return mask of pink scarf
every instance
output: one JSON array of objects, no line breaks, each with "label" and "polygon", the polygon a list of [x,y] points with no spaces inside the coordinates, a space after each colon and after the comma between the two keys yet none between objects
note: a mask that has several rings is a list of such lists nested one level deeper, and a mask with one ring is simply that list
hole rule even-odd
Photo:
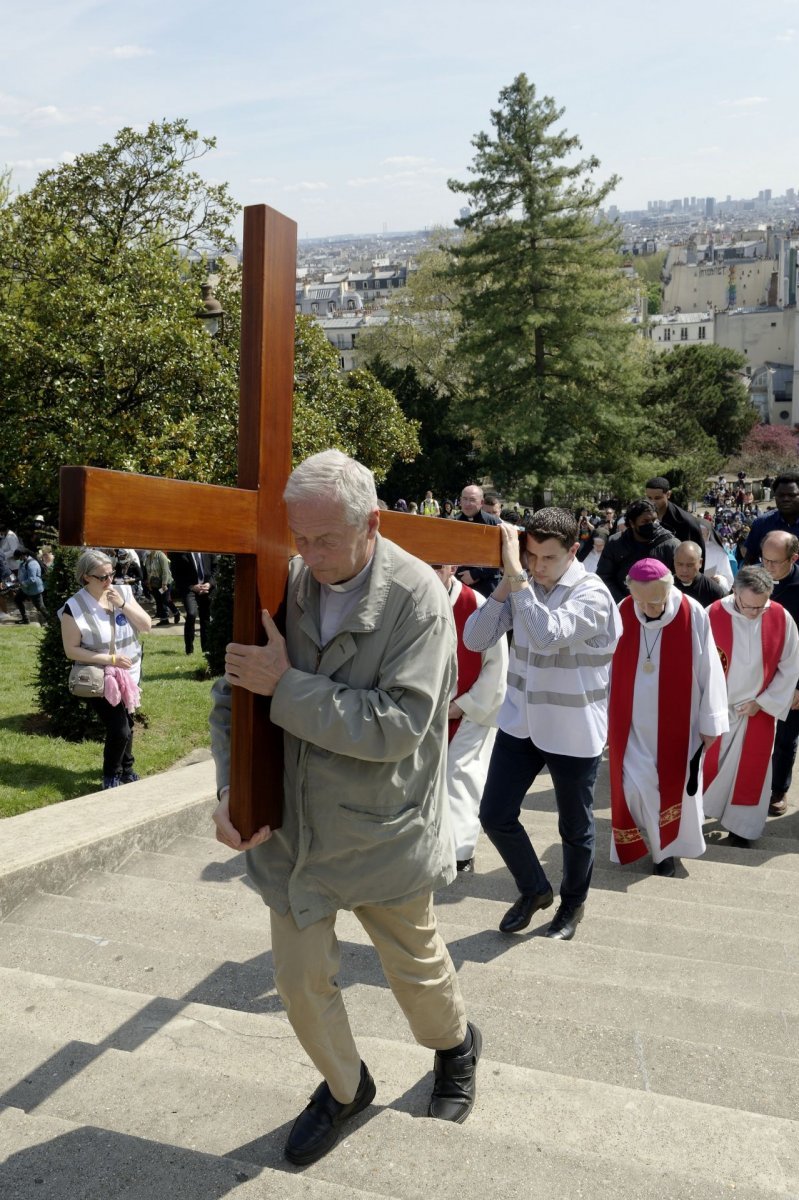
[{"label": "pink scarf", "polygon": [[127,669],[108,665],[104,670],[104,697],[113,707],[123,702],[127,711],[132,712],[140,705],[140,690]]}]

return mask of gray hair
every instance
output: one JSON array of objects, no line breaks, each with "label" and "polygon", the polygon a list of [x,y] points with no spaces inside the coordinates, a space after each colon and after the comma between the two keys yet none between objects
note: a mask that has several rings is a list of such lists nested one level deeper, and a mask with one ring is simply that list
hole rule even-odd
[{"label": "gray hair", "polygon": [[374,477],[370,469],[338,450],[328,450],[307,458],[293,470],[286,484],[283,495],[284,501],[288,503],[315,500],[326,497],[341,505],[344,510],[346,523],[355,526],[365,525],[368,517],[378,506]]},{"label": "gray hair", "polygon": [[758,566],[748,565],[740,568],[733,581],[733,591],[738,593],[745,589],[750,590],[757,594],[771,595],[774,587],[774,580],[765,568]]},{"label": "gray hair", "polygon": [[702,549],[699,544],[689,539],[680,543],[680,544],[675,550],[675,557],[678,550],[682,550],[691,549],[697,559],[701,564],[702,553]]},{"label": "gray hair", "polygon": [[79,586],[84,587],[84,576],[93,573],[96,568],[105,566],[113,570],[113,562],[105,552],[98,549],[88,548],[81,554],[75,565],[74,572],[75,578]]}]

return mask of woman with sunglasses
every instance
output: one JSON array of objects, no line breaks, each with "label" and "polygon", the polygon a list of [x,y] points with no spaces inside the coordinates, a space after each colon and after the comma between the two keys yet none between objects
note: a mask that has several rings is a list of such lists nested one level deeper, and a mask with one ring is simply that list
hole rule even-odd
[{"label": "woman with sunglasses", "polygon": [[105,696],[86,700],[95,707],[106,731],[103,761],[103,790],[138,780],[132,751],[133,712],[138,702],[138,685],[140,680],[142,650],[137,633],[151,631],[151,619],[135,600],[130,585],[114,582],[114,564],[102,550],[88,549],[77,559],[75,576],[80,588],[59,611],[64,649],[68,660],[105,667]]}]

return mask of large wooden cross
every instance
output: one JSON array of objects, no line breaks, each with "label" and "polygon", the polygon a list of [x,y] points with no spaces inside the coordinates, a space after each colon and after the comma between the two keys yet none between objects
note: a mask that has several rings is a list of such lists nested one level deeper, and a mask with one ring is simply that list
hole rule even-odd
[{"label": "large wooden cross", "polygon": [[[261,609],[277,614],[284,599],[292,543],[282,493],[292,462],[292,417],[296,272],[296,223],[271,208],[261,205],[244,208],[244,226],[238,454],[238,487],[232,488],[138,475],[85,466],[64,466],[61,470],[60,539],[66,545],[120,545],[235,554],[236,562],[233,639],[242,644],[264,643]],[[282,731],[270,722],[268,701],[241,688],[233,688],[231,763],[231,816],[245,839],[263,825],[280,826],[282,807]],[[498,528],[386,512],[381,514],[381,532],[427,562],[498,566],[501,558]]]}]

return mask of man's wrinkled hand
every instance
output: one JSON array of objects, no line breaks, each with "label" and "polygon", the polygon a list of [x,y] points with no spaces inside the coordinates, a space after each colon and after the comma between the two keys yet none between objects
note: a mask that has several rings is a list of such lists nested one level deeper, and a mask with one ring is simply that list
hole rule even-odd
[{"label": "man's wrinkled hand", "polygon": [[216,839],[233,850],[244,851],[251,849],[263,843],[271,837],[271,828],[266,825],[253,834],[249,840],[243,840],[240,833],[233,825],[230,818],[229,805],[229,788],[224,786],[221,790],[219,803],[212,815],[212,819],[216,826]]},{"label": "man's wrinkled hand", "polygon": [[254,693],[266,696],[272,696],[281,677],[291,666],[287,653],[285,640],[277,628],[268,612],[263,610],[262,621],[269,640],[266,646],[245,645],[232,643],[226,647],[225,668],[225,678],[231,685],[243,687]]}]

